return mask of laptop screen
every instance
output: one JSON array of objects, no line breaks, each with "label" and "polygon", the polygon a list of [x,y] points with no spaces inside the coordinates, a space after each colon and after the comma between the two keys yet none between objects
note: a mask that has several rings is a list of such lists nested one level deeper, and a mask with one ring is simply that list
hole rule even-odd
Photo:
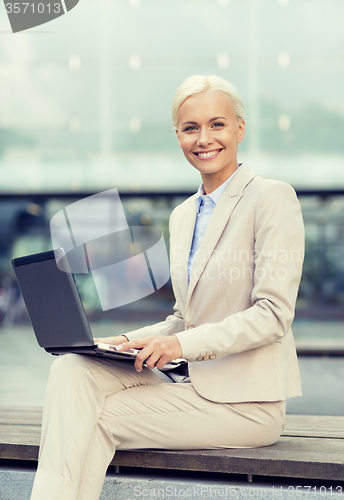
[{"label": "laptop screen", "polygon": [[61,347],[93,346],[93,338],[72,273],[61,271],[57,266],[55,258],[55,251],[50,251],[18,258],[12,260],[14,271],[39,345],[44,348]]}]

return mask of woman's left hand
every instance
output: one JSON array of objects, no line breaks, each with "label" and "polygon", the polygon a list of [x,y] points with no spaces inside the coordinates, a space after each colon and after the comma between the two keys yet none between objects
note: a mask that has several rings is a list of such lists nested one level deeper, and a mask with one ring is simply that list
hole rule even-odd
[{"label": "woman's left hand", "polygon": [[162,369],[165,364],[177,358],[182,357],[182,351],[176,335],[166,337],[156,336],[151,336],[140,339],[122,343],[117,349],[125,351],[129,349],[140,349],[135,362],[135,367],[138,372],[141,372],[143,363],[145,363],[147,367],[151,369],[155,368]]}]

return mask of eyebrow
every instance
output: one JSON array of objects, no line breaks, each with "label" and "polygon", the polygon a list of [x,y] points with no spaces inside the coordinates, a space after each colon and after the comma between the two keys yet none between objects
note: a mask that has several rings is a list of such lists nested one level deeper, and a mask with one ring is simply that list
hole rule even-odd
[{"label": "eyebrow", "polygon": [[[222,119],[227,120],[226,118],[222,116],[217,116],[219,117],[215,117],[209,120],[209,123],[215,121],[219,119]],[[193,121],[186,121],[181,124],[182,126],[188,124],[196,124],[197,126],[197,122]]]}]

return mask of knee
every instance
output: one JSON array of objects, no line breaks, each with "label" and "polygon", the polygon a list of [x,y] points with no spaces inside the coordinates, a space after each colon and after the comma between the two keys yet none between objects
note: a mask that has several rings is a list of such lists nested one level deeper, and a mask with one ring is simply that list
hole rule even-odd
[{"label": "knee", "polygon": [[52,364],[50,370],[50,375],[59,375],[68,371],[73,370],[77,367],[80,362],[79,358],[82,357],[76,354],[70,353],[69,354],[61,355],[56,358]]},{"label": "knee", "polygon": [[59,356],[52,364],[50,368],[48,384],[50,386],[60,386],[69,387],[76,383],[80,383],[80,379],[86,374],[90,367],[88,357],[72,353]]}]

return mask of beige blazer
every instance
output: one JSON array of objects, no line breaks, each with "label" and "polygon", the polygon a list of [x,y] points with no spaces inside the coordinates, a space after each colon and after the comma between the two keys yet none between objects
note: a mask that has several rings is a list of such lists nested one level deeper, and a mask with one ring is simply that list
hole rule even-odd
[{"label": "beige blazer", "polygon": [[302,268],[304,253],[304,227],[299,203],[291,186],[281,181],[264,179],[254,174],[246,165],[242,165],[224,192],[216,206],[195,259],[189,284],[187,274],[187,267],[196,217],[195,194],[173,210],[170,220],[170,262],[172,283],[176,301],[174,314],[167,317],[166,321],[125,334],[131,340],[150,335],[176,335],[181,345],[183,356],[188,360],[191,382],[199,395],[216,402],[277,401],[302,394],[296,352],[291,327]]}]

